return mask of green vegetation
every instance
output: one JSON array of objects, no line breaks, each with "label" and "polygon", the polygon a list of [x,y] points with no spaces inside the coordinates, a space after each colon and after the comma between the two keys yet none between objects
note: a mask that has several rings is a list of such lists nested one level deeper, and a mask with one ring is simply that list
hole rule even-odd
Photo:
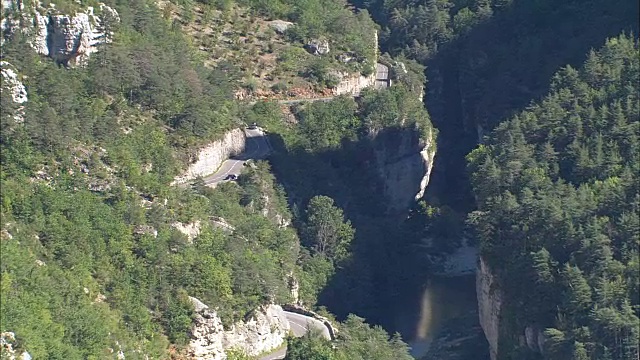
[{"label": "green vegetation", "polygon": [[306,337],[289,339],[286,360],[386,360],[390,359],[401,360],[409,360],[413,358],[408,355],[408,347],[396,333],[391,339],[381,327],[371,327],[364,323],[364,319],[351,315],[342,323],[336,341],[329,341],[312,332],[307,333]]},{"label": "green vegetation", "polygon": [[602,49],[591,52],[580,70],[566,66],[553,77],[549,95],[498,127],[484,144],[469,155],[473,186],[479,209],[468,217],[481,241],[482,254],[496,272],[506,296],[507,329],[503,333],[506,346],[500,345],[503,358],[527,358],[527,351],[519,348],[513,335],[528,325],[546,329],[545,359],[636,359],[640,350],[638,344],[640,313],[638,263],[640,190],[638,186],[640,167],[639,147],[640,111],[638,104],[640,65],[637,39],[626,35],[608,40]]},{"label": "green vegetation", "polygon": [[[163,16],[191,37],[199,49],[198,55],[208,67],[218,67],[227,62],[241,70],[243,80],[238,87],[238,96],[273,97],[283,97],[286,93],[272,87],[282,85],[295,89],[294,93],[304,93],[323,92],[337,84],[341,73],[370,75],[374,69],[377,52],[375,35],[378,28],[366,11],[358,12],[348,7],[344,0],[318,1],[264,1],[242,0],[215,1],[201,0],[196,2],[190,1],[174,1],[161,4]],[[313,55],[304,48],[311,42],[327,41],[329,53]],[[286,29],[274,30],[271,20],[288,20],[295,23]],[[341,57],[350,59],[340,62]]]},{"label": "green vegetation", "polygon": [[[220,184],[214,191],[197,180],[191,188],[168,186],[198,148],[246,122],[260,122],[306,145],[315,136],[308,127],[304,136],[286,129],[279,106],[263,102],[248,110],[232,99],[244,73],[225,61],[210,69],[201,65],[202,58],[174,22],[153,4],[143,0],[107,2],[118,10],[122,22],[108,25],[115,31],[112,44],[102,45],[85,68],[67,69],[35,54],[24,34],[17,32],[3,44],[3,60],[14,65],[28,89],[29,101],[25,103],[23,124],[13,118],[20,111],[3,84],[0,145],[1,243],[0,330],[16,333],[15,349],[29,352],[33,358],[69,359],[101,358],[122,350],[127,358],[166,358],[171,347],[180,352],[189,341],[193,317],[192,296],[216,308],[226,327],[264,303],[290,303],[289,283],[291,276],[301,279],[300,299],[312,307],[337,266],[349,258],[354,229],[330,197],[312,198],[305,217],[295,218],[304,230],[302,246],[295,228],[282,225],[292,218],[283,187],[278,185],[267,162],[259,162],[247,167],[237,182]],[[355,16],[341,5],[331,17],[320,17],[331,24],[304,25],[320,13],[292,9],[287,16],[295,17],[308,36],[330,35],[340,18],[362,33],[345,34],[342,30],[333,48],[371,54],[374,48],[360,45],[374,25],[364,12]],[[199,233],[188,236],[176,229],[176,223],[200,225]],[[338,133],[326,133],[324,147],[334,147],[343,139]],[[356,120],[356,107],[352,100],[343,99],[352,119]]]}]

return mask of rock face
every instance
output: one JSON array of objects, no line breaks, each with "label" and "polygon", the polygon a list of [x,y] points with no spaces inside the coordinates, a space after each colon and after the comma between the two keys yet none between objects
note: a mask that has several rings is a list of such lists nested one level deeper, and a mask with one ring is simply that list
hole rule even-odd
[{"label": "rock face", "polygon": [[370,75],[365,77],[360,74],[351,75],[340,73],[334,74],[340,80],[338,84],[332,91],[335,96],[346,94],[354,96],[358,96],[363,89],[374,86],[376,82],[376,76],[375,72]]},{"label": "rock face", "polygon": [[221,320],[213,310],[195,298],[190,298],[196,311],[195,325],[192,329],[192,338],[189,345],[189,354],[195,358],[205,360],[223,360],[227,358],[225,350],[238,349],[250,356],[256,356],[261,353],[277,348],[282,345],[289,331],[289,323],[282,308],[277,305],[270,305],[256,311],[247,320],[236,323],[228,330],[224,330]]},{"label": "rock face", "polygon": [[200,234],[201,226],[201,222],[198,220],[191,223],[186,224],[179,222],[175,222],[170,225],[175,228],[186,236],[189,243],[192,243],[195,238]]},{"label": "rock face", "polygon": [[313,39],[307,43],[306,47],[309,52],[314,55],[319,55],[317,56],[328,54],[330,51],[329,43],[327,40],[323,39]]},{"label": "rock face", "polygon": [[[93,6],[72,15],[59,13],[52,4],[46,9],[39,6],[29,9],[25,9],[21,1],[11,2],[12,15],[2,21],[2,29],[5,36],[9,36],[16,30],[22,31],[30,37],[30,42],[35,51],[43,55],[50,57],[60,64],[71,66],[77,65],[81,66],[86,65],[90,55],[98,50],[98,46],[111,41],[111,27],[120,21],[118,13],[113,9],[101,3],[95,15]],[[20,28],[19,18],[23,18],[25,24],[30,24],[29,26]]]},{"label": "rock face", "polygon": [[9,63],[5,61],[0,61],[0,65],[3,83],[4,86],[6,86],[10,93],[13,101],[18,104],[21,104],[28,101],[27,92],[25,87],[18,77],[18,74],[14,71]]},{"label": "rock face", "polygon": [[[1,81],[2,87],[1,91],[8,91],[13,102],[18,105],[13,114],[13,118],[16,123],[22,123],[24,120],[24,108],[23,104],[28,101],[27,91],[24,85],[20,80],[16,71],[15,72],[12,65],[5,61],[0,61],[0,67],[2,82]],[[9,109],[5,109],[5,111],[9,111]]]},{"label": "rock face", "polygon": [[476,272],[476,289],[478,304],[480,323],[486,338],[489,344],[491,360],[496,360],[498,355],[499,331],[502,305],[503,301],[503,296],[502,292],[498,287],[495,276],[482,257],[480,257],[478,268]]},{"label": "rock face", "polygon": [[435,155],[435,146],[431,132],[426,139],[421,139],[418,131],[410,129],[401,129],[374,136],[374,154],[378,175],[384,187],[384,193],[388,202],[388,213],[401,213],[407,210],[413,202],[419,199],[423,196],[429,181]]},{"label": "rock face", "polygon": [[208,145],[199,151],[196,162],[190,165],[185,173],[175,178],[173,184],[178,184],[187,182],[201,176],[205,176],[214,173],[222,163],[230,157],[240,154],[245,148],[246,137],[243,129],[235,129],[225,134],[223,138]]},{"label": "rock face", "polygon": [[524,331],[524,337],[526,346],[530,349],[538,353],[543,353],[545,341],[546,339],[542,330],[535,326],[527,326]]},{"label": "rock face", "polygon": [[270,22],[269,21],[269,26],[276,32],[280,34],[284,34],[288,28],[294,25],[294,23],[286,21],[280,20],[274,20]]},{"label": "rock face", "polygon": [[[15,333],[11,332],[4,332],[0,334],[0,358],[5,359],[12,360],[16,360],[16,350],[13,348],[14,344],[12,343],[16,341]],[[32,358],[30,354],[26,351],[23,351],[18,358],[20,360],[31,360]]]}]

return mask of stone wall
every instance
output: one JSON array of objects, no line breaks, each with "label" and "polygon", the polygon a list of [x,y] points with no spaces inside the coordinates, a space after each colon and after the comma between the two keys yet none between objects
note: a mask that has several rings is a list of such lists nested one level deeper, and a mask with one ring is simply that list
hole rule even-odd
[{"label": "stone wall", "polygon": [[227,358],[226,351],[234,349],[239,350],[250,356],[256,356],[260,354],[281,347],[289,331],[289,323],[282,308],[277,305],[269,305],[257,310],[246,320],[235,323],[230,329],[225,330],[216,312],[195,298],[190,298],[196,311],[196,316],[192,332],[192,336],[189,346],[189,356],[196,359],[207,360],[223,360]]},{"label": "stone wall", "polygon": [[187,182],[201,176],[205,176],[214,173],[225,160],[232,156],[240,154],[245,149],[246,139],[243,129],[234,129],[225,134],[223,138],[208,145],[201,149],[198,153],[196,161],[189,166],[185,173],[175,178],[174,184],[178,184]]}]

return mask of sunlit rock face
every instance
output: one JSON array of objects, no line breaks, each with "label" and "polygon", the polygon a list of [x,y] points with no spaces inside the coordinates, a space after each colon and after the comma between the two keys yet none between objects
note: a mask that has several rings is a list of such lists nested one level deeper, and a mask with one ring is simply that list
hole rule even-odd
[{"label": "sunlit rock face", "polygon": [[8,10],[9,15],[2,19],[1,25],[4,37],[11,37],[16,31],[20,31],[28,36],[32,48],[38,53],[50,57],[60,64],[68,66],[82,66],[86,65],[91,54],[97,52],[100,45],[110,42],[113,33],[111,29],[120,21],[117,11],[102,3],[97,8],[89,7],[75,11],[71,14],[62,13],[56,9],[55,4],[50,4],[47,9],[39,5],[31,6],[26,6],[19,0],[4,0],[4,8]]},{"label": "sunlit rock face", "polygon": [[240,350],[249,356],[256,356],[260,354],[281,347],[289,331],[289,323],[282,308],[277,305],[271,305],[265,306],[255,311],[245,320],[233,324],[230,329],[225,330],[218,314],[196,298],[190,298],[196,312],[189,349],[189,354],[195,358],[205,360],[222,360],[227,359],[226,350]]}]

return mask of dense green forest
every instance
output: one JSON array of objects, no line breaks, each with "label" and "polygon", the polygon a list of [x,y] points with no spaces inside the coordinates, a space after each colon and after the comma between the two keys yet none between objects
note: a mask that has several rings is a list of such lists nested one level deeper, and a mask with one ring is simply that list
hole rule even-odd
[{"label": "dense green forest", "polygon": [[[342,320],[334,342],[313,335],[289,339],[288,360],[409,359],[407,344],[350,312],[393,331],[392,309],[435,269],[428,256],[455,251],[463,235],[479,242],[482,254],[496,274],[505,297],[499,354],[502,359],[538,359],[543,356],[521,346],[517,337],[527,325],[543,329],[546,339],[544,359],[637,359],[639,320],[640,171],[638,81],[637,1],[411,0],[222,0],[174,1],[182,17],[176,20],[150,0],[107,0],[119,13],[120,21],[101,24],[114,34],[111,43],[101,45],[86,67],[69,68],[34,53],[27,33],[15,32],[2,44],[2,60],[10,63],[27,89],[29,99],[21,109],[2,84],[0,125],[0,251],[0,332],[15,332],[14,348],[38,359],[113,358],[120,349],[130,359],[177,357],[189,341],[194,314],[189,295],[215,307],[227,328],[261,304],[293,302],[289,287],[292,275],[300,282],[300,303]],[[301,54],[303,45],[313,39],[329,39],[333,53],[349,53],[358,59],[354,69],[368,75],[377,51],[372,45],[373,32],[379,31],[384,63],[392,66],[394,86],[382,91],[363,91],[362,97],[293,105],[287,115],[278,103],[262,101],[250,106],[234,99],[234,92],[254,75],[229,61],[206,67],[201,53],[178,23],[194,22],[195,6],[203,6],[202,22],[214,10],[241,24],[231,9],[246,8],[252,18],[289,20],[297,23],[283,35],[298,48],[277,56],[278,62],[321,86],[333,85],[329,70],[337,59]],[[226,131],[255,122],[267,129],[274,152],[267,161],[248,166],[238,180],[210,189],[199,180],[183,188],[169,185],[193,157],[198,147],[220,138]],[[428,195],[406,214],[390,213],[374,154],[395,145],[401,137],[439,146]],[[202,226],[196,238],[190,239],[174,227],[199,221]],[[59,1],[56,7],[66,12],[96,3]],[[221,217],[236,230],[229,232],[209,221]],[[481,130],[494,130],[480,147],[465,157],[482,137]],[[425,83],[427,112],[419,97]],[[408,72],[397,71],[397,59]]]},{"label": "dense green forest", "polygon": [[[102,45],[86,67],[67,68],[34,53],[27,34],[16,32],[2,44],[2,59],[18,72],[30,98],[20,110],[3,87],[0,148],[2,254],[0,298],[1,330],[15,332],[14,350],[27,351],[35,359],[110,358],[109,349],[123,352],[127,358],[167,358],[171,347],[180,351],[188,342],[194,312],[188,295],[216,306],[226,327],[263,303],[291,303],[288,282],[292,274],[301,279],[301,300],[311,308],[333,270],[333,263],[349,259],[353,228],[330,197],[314,197],[299,218],[299,230],[280,226],[278,218],[292,218],[284,191],[276,181],[267,163],[257,163],[255,169],[248,168],[237,183],[222,184],[213,190],[196,181],[192,187],[168,186],[200,145],[211,142],[229,130],[262,117],[262,103],[250,109],[232,98],[243,72],[227,64],[211,69],[204,67],[189,40],[150,1],[106,1],[118,11],[121,21],[103,25],[114,31],[112,44]],[[290,18],[301,25],[293,37],[334,36],[338,45],[372,57],[374,48],[363,45],[364,35],[375,27],[365,11],[356,15],[341,2],[282,3],[276,13],[271,2],[242,2],[260,14]],[[364,126],[357,121],[324,132],[325,147],[338,145],[346,128],[359,135]],[[177,222],[184,223],[202,222],[200,233],[193,241],[172,226]],[[314,136],[309,119],[307,131],[282,133],[303,144]],[[212,217],[223,218],[236,229],[232,234],[209,222]],[[277,106],[271,114],[275,129],[280,125],[282,115]],[[327,223],[338,224],[335,234],[321,231]],[[307,117],[317,116],[316,123],[329,116],[307,110]],[[398,338],[388,345],[407,353]],[[346,21],[360,32],[344,32],[342,25]],[[347,107],[355,120],[356,105],[352,101]],[[381,329],[375,335],[387,337]]]},{"label": "dense green forest", "polygon": [[468,156],[478,210],[471,213],[469,218],[481,242],[482,254],[496,272],[505,295],[505,327],[500,347],[503,359],[528,358],[527,350],[518,348],[514,330],[530,326],[541,328],[547,338],[545,359],[636,359],[639,353],[638,338],[640,334],[639,271],[638,248],[640,244],[639,200],[640,144],[638,136],[640,130],[639,85],[640,70],[638,40],[634,36],[622,35],[608,40],[603,48],[591,52],[581,69],[566,66],[553,77],[549,93],[546,97],[497,127],[486,142]]}]

